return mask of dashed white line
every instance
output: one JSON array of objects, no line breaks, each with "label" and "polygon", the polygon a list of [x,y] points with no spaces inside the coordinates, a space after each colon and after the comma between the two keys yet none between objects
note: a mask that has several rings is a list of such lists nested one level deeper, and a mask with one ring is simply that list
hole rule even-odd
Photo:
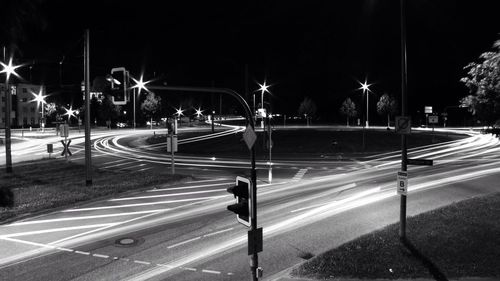
[{"label": "dashed white line", "polygon": [[203,269],[202,272],[205,273],[217,274],[221,274],[221,272],[219,271],[209,270]]},{"label": "dashed white line", "polygon": [[89,252],[79,251],[75,250],[74,253],[85,255],[90,255],[90,253]]},{"label": "dashed white line", "polygon": [[102,258],[107,259],[110,257],[108,255],[96,254],[92,254],[92,256]]},{"label": "dashed white line", "polygon": [[134,260],[134,263],[146,265],[150,265],[152,263],[143,261],[135,260]]}]

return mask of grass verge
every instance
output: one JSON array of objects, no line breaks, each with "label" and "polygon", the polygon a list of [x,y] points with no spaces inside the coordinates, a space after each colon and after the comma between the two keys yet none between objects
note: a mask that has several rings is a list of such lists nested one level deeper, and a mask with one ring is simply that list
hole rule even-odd
[{"label": "grass verge", "polygon": [[78,202],[82,202],[101,197],[113,195],[127,191],[149,189],[171,182],[183,180],[186,176],[176,175],[141,172],[117,172],[97,169],[93,169],[93,186],[85,186],[85,167],[81,165],[57,159],[35,161],[15,166],[13,174],[3,174],[0,178],[0,186],[10,188],[14,195],[14,208],[0,208],[0,222],[51,209],[66,206],[70,206]]},{"label": "grass verge", "polygon": [[399,242],[398,232],[399,224],[390,225],[381,230],[368,234],[326,252],[310,260],[293,270],[292,275],[303,277],[323,279],[346,278],[385,278],[389,279],[404,278],[436,278],[436,274],[449,278],[470,277],[500,277],[500,200],[500,192],[493,195],[466,200],[445,207],[409,218],[407,222],[408,240],[411,244],[410,248]]}]

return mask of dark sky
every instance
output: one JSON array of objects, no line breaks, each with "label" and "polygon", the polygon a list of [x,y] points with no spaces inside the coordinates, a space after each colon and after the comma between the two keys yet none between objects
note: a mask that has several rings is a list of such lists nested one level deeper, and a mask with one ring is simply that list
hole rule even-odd
[{"label": "dark sky", "polygon": [[[34,60],[54,65],[49,72],[35,74],[45,80],[59,79],[58,64],[64,55],[63,70],[63,83],[79,83],[82,78],[82,36],[84,28],[90,27],[92,76],[107,74],[112,67],[124,66],[137,76],[142,71],[150,78],[163,74],[168,85],[228,87],[245,94],[245,65],[248,65],[250,93],[258,88],[256,82],[267,81],[273,94],[272,102],[275,110],[291,114],[296,112],[301,100],[307,95],[317,102],[322,118],[336,116],[341,103],[346,97],[350,97],[362,108],[361,92],[356,90],[359,86],[355,80],[368,79],[374,93],[370,101],[371,116],[375,111],[377,99],[385,92],[400,98],[400,32],[399,1],[387,0],[331,1],[147,1],[70,1],[54,0],[43,1],[37,11],[46,21],[46,28],[29,27],[26,40],[19,43],[22,60]],[[465,74],[463,67],[484,52],[490,50],[494,41],[500,38],[499,1],[429,0],[409,0],[407,5],[408,81],[410,110],[414,113],[422,111],[424,105],[432,105],[438,111],[449,105],[456,105],[461,97],[467,95],[467,89],[458,81]]]}]

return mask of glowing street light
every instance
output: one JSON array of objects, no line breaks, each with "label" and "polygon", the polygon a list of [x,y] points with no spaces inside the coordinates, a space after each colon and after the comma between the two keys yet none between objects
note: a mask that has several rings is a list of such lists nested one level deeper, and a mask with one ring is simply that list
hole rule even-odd
[{"label": "glowing street light", "polygon": [[[265,113],[264,112],[264,99],[263,101],[264,94],[265,92],[270,93],[268,89],[270,86],[271,85],[266,85],[266,81],[265,80],[263,84],[257,83],[260,87],[258,90],[261,91],[261,114]],[[264,126],[264,122],[263,115],[261,122],[261,127],[263,130]]]},{"label": "glowing street light", "polygon": [[71,105],[69,109],[65,108],[63,108],[67,111],[65,112],[67,113],[63,114],[68,116],[68,124],[69,122],[71,117],[76,117],[76,115],[75,115],[77,111],[78,110],[73,110],[72,107]]},{"label": "glowing street light", "polygon": [[143,76],[142,74],[139,80],[137,80],[132,77],[131,76],[132,79],[135,83],[135,85],[130,88],[134,90],[133,95],[133,124],[134,130],[136,127],[136,96],[135,89],[137,89],[138,93],[136,94],[140,95],[141,90],[143,90],[147,92],[151,92],[146,88],[146,84],[150,83],[152,81],[143,81]]},{"label": "glowing street light", "polygon": [[202,111],[203,112],[204,111],[200,109],[202,108],[198,108],[198,110],[197,108],[195,113],[198,119],[199,118],[201,118],[199,117],[203,115]]},{"label": "glowing street light", "polygon": [[42,123],[41,121],[42,132],[44,132],[45,125],[44,114],[44,104],[46,104],[45,97],[46,99],[47,95],[43,95],[43,87],[40,87],[38,94],[36,94],[32,92],[31,93],[34,97],[35,98],[31,101],[33,102],[37,102],[37,109],[40,105],[41,103],[42,107],[42,114],[41,112]]},{"label": "glowing street light", "polygon": [[5,138],[6,160],[6,172],[11,174],[12,170],[11,145],[11,105],[12,107],[11,98],[11,90],[9,84],[9,80],[11,73],[17,77],[21,77],[16,73],[16,69],[23,65],[16,65],[18,66],[12,64],[12,57],[11,57],[8,64],[0,63],[3,69],[0,72],[1,73],[6,73],[5,86],[5,94],[6,98],[5,100],[6,104],[5,111]]},{"label": "glowing street light", "polygon": [[367,98],[366,105],[366,127],[369,127],[369,96],[368,94],[372,92],[369,88],[372,84],[368,84],[366,78],[364,83],[361,83],[359,80],[358,83],[362,86],[357,90],[362,90],[364,95],[366,92],[366,100]]},{"label": "glowing street light", "polygon": [[186,111],[181,108],[183,107],[178,107],[180,108],[176,109],[176,113],[174,114],[177,114],[178,118],[179,118],[184,115],[183,112]]}]

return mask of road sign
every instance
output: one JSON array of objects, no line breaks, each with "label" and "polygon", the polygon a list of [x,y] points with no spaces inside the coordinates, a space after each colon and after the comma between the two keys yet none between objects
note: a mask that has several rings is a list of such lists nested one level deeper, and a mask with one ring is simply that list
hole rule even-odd
[{"label": "road sign", "polygon": [[248,231],[248,255],[250,255],[254,253],[262,252],[263,250],[263,227]]},{"label": "road sign", "polygon": [[408,179],[408,175],[406,171],[398,171],[397,176],[397,194],[406,195],[407,195],[408,182],[407,177]]},{"label": "road sign", "polygon": [[[175,153],[176,152],[178,151],[178,140],[177,135],[172,135],[174,136],[167,136],[167,152],[172,152],[172,147]],[[172,140],[173,138],[173,142],[172,144]]]},{"label": "road sign", "polygon": [[60,128],[60,136],[63,137],[68,137],[69,135],[69,125],[67,124],[61,124],[59,128]]},{"label": "road sign", "polygon": [[428,116],[428,120],[429,124],[438,124],[438,116],[432,115],[430,116]]},{"label": "road sign", "polygon": [[253,146],[257,138],[257,137],[254,131],[250,125],[248,125],[244,133],[243,134],[243,138],[249,149],[252,149]]},{"label": "road sign", "polygon": [[406,116],[399,116],[397,117],[396,118],[396,124],[395,129],[396,133],[403,134],[410,134],[411,132],[411,122],[410,117]]},{"label": "road sign", "polygon": [[427,114],[431,114],[433,113],[433,109],[432,106],[425,106],[424,109],[424,113]]},{"label": "road sign", "polygon": [[410,165],[417,165],[432,166],[433,164],[433,160],[425,159],[407,159],[407,164]]}]

